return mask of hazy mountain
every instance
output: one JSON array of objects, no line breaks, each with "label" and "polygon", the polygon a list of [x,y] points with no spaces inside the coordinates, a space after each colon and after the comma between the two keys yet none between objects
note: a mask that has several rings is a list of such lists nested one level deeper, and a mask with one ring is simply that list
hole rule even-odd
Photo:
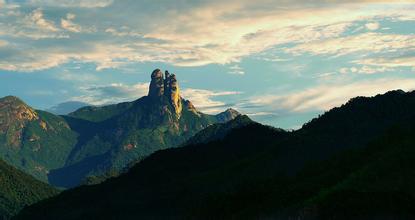
[{"label": "hazy mountain", "polygon": [[[229,130],[225,136],[179,148],[158,151],[134,166],[128,173],[100,184],[73,189],[49,200],[43,201],[24,210],[17,219],[29,219],[35,217],[46,219],[108,218],[113,219],[262,219],[380,219],[413,219],[415,215],[415,179],[413,174],[415,155],[415,92],[406,93],[396,91],[370,98],[359,97],[338,108],[334,108],[320,117],[312,120],[297,131],[289,132],[255,123],[251,123]],[[216,136],[217,132],[205,131]]]},{"label": "hazy mountain", "polygon": [[23,207],[34,203],[41,200],[52,196],[57,194],[59,191],[46,184],[37,180],[29,175],[28,175],[5,163],[4,161],[0,160],[0,219],[7,219],[18,212]]},{"label": "hazy mountain", "polygon": [[76,101],[69,101],[67,102],[61,103],[55,106],[53,106],[45,110],[45,111],[50,112],[57,115],[65,115],[75,111],[82,107],[89,106],[89,104],[87,103]]}]

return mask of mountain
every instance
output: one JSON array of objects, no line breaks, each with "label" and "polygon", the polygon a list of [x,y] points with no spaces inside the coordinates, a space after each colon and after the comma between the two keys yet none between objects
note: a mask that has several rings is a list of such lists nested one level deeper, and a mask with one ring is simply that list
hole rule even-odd
[{"label": "mountain", "polygon": [[64,167],[50,171],[49,180],[54,186],[71,187],[78,185],[86,178],[93,178],[99,176],[105,176],[109,173],[117,174],[125,169],[129,164],[138,162],[152,153],[158,150],[179,146],[199,131],[215,123],[223,123],[236,117],[239,113],[232,109],[217,115],[208,115],[198,111],[191,102],[181,97],[179,85],[175,75],[166,71],[164,76],[161,70],[157,69],[151,73],[151,81],[148,95],[134,101],[113,105],[97,107],[88,106],[80,109],[64,117],[71,129],[80,134],[77,145],[70,154],[67,159]]},{"label": "mountain", "polygon": [[27,105],[17,97],[9,96],[0,99],[0,158],[4,160],[8,163],[46,182],[49,171],[64,166],[67,156],[72,150],[76,143],[77,135],[69,126],[63,118],[47,112],[35,110]]},{"label": "mountain", "polygon": [[[297,131],[288,132],[259,124],[254,122],[227,131],[225,136],[177,148],[158,151],[140,162],[120,177],[110,179],[100,184],[75,188],[67,191],[49,200],[40,202],[23,210],[16,219],[27,219],[39,217],[46,219],[76,219],[81,217],[90,218],[123,219],[314,219],[413,219],[415,215],[415,180],[413,176],[415,153],[415,92],[392,91],[385,94],[369,98],[359,97],[312,120]],[[215,136],[217,132],[205,131]],[[230,120],[229,125],[236,122]]]},{"label": "mountain", "polygon": [[[204,129],[197,133],[187,141],[183,144],[183,146],[190,145],[194,145],[223,139],[228,133],[234,129],[246,126],[255,122],[251,120],[248,116],[244,115],[238,115],[227,123],[219,123],[213,124]],[[230,109],[229,111],[230,113],[234,110]]]},{"label": "mountain", "polygon": [[46,184],[37,180],[29,175],[28,175],[5,163],[4,161],[0,160],[0,219],[9,219],[13,215],[17,214],[20,209],[28,205],[32,204],[41,200],[58,194],[58,190],[57,190]]},{"label": "mountain", "polygon": [[53,106],[45,110],[45,111],[50,112],[56,115],[66,115],[77,110],[78,109],[90,105],[87,103],[76,101],[69,101],[67,102],[61,103],[55,106]]},{"label": "mountain", "polygon": [[223,123],[239,115],[237,111],[230,109],[217,115],[209,115],[198,111],[190,101],[183,99],[180,95],[179,85],[175,75],[166,71],[164,76],[160,69],[156,69],[151,76],[151,81],[148,95],[134,101],[99,107],[93,106],[83,107],[67,115],[58,116],[44,111],[35,110],[16,97],[9,96],[0,99],[0,158],[12,165],[42,180],[59,187],[73,187],[78,185],[88,178],[118,175],[130,166],[158,150],[176,147],[180,145],[199,131],[215,123]]}]

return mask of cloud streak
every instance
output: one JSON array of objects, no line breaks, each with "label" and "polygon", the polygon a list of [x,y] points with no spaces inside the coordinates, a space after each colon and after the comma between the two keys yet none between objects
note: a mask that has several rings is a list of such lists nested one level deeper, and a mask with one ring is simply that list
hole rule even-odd
[{"label": "cloud streak", "polygon": [[201,111],[205,113],[215,114],[221,112],[228,107],[229,107],[229,105],[222,101],[215,100],[215,98],[219,97],[237,95],[241,94],[241,92],[235,91],[214,91],[210,90],[198,89],[189,88],[184,90],[183,89],[182,94],[184,98],[189,100]]},{"label": "cloud streak", "polygon": [[270,95],[252,98],[250,102],[246,103],[249,105],[257,106],[257,108],[270,108],[274,112],[296,112],[319,111],[325,111],[342,104],[346,102],[350,99],[357,96],[372,96],[392,90],[401,89],[408,91],[415,90],[415,79],[406,79],[392,78],[390,79],[367,80],[343,84],[345,83],[340,84],[322,85],[285,95]]},{"label": "cloud streak", "polygon": [[38,6],[61,7],[72,7],[89,8],[106,7],[112,4],[114,0],[30,0],[29,3],[30,4]]},{"label": "cloud streak", "polygon": [[127,85],[120,83],[114,83],[107,85],[98,85],[79,88],[85,94],[80,96],[71,98],[71,101],[78,101],[88,103],[94,105],[102,105],[111,104],[129,101],[139,98],[147,94],[149,85],[149,83],[140,83],[132,85]]}]

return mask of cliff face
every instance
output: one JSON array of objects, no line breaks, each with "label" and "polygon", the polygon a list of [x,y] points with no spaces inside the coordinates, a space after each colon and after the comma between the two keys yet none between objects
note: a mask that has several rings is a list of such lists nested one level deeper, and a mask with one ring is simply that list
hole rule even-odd
[{"label": "cliff face", "polygon": [[171,74],[167,71],[165,71],[164,78],[161,69],[157,69],[152,72],[151,77],[151,81],[148,96],[153,98],[157,98],[166,99],[170,103],[177,118],[180,118],[182,110],[182,99],[180,96],[180,90],[178,82],[176,78],[175,74]]},{"label": "cliff face", "polygon": [[163,74],[160,69],[157,69],[153,71],[151,75],[151,79],[149,91],[148,97],[159,97],[163,95],[164,93],[164,85]]}]

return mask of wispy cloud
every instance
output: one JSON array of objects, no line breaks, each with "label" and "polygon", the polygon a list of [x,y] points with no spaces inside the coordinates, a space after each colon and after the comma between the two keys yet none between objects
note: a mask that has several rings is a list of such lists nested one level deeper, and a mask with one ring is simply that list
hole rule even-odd
[{"label": "wispy cloud", "polygon": [[41,9],[36,9],[28,16],[28,20],[30,20],[35,25],[39,28],[44,30],[49,31],[55,32],[59,30],[58,29],[53,22],[46,19],[44,17],[43,13]]},{"label": "wispy cloud", "polygon": [[[179,66],[199,66],[209,64],[228,64],[240,62],[242,58],[258,53],[279,45],[290,44],[298,45],[285,50],[290,53],[303,53],[340,55],[356,51],[377,52],[381,50],[403,49],[413,44],[413,35],[408,35],[369,33],[356,36],[344,36],[346,31],[356,22],[369,20],[380,17],[409,18],[415,9],[404,4],[370,1],[353,1],[353,4],[347,4],[343,1],[322,1],[311,4],[307,0],[300,4],[287,1],[263,2],[241,1],[207,1],[170,3],[166,2],[166,7],[156,8],[159,16],[155,16],[153,8],[155,3],[143,4],[139,1],[81,0],[66,1],[32,0],[28,4],[16,2],[21,6],[13,10],[17,15],[0,17],[0,36],[17,39],[10,50],[0,52],[4,54],[15,50],[27,52],[18,55],[10,54],[2,62],[0,69],[19,71],[32,71],[54,67],[72,60],[96,63],[97,70],[119,67],[126,63],[141,62],[164,62]],[[37,41],[46,38],[51,39],[45,50],[45,44]],[[376,22],[366,24],[370,30],[375,30]],[[80,43],[75,54],[74,50],[75,42]],[[111,22],[106,20],[108,13],[112,15]],[[33,40],[23,41],[19,38],[29,38]],[[33,7],[38,8],[30,12]],[[25,16],[17,16],[19,13]],[[119,14],[121,8],[123,13]]]},{"label": "wispy cloud", "polygon": [[30,0],[29,3],[35,5],[47,6],[62,7],[76,7],[89,8],[104,7],[108,6],[113,3],[113,0]]},{"label": "wispy cloud", "polygon": [[8,42],[3,40],[0,40],[0,47],[5,46],[9,43]]},{"label": "wispy cloud", "polygon": [[372,58],[364,59],[356,61],[354,62],[359,64],[366,65],[377,66],[381,68],[385,68],[404,67],[415,67],[415,57],[413,56],[407,56],[407,57],[387,58]]},{"label": "wispy cloud", "polygon": [[229,105],[222,101],[214,100],[215,98],[223,96],[228,96],[241,94],[241,92],[235,91],[216,91],[200,89],[187,88],[189,89],[184,89],[182,92],[183,97],[189,100],[201,111],[205,113],[218,113],[226,109]]},{"label": "wispy cloud", "polygon": [[81,32],[81,28],[82,29],[80,25],[74,23],[73,20],[75,17],[75,15],[73,14],[68,13],[66,17],[61,19],[61,26],[62,28],[72,32]]},{"label": "wispy cloud", "polygon": [[378,29],[380,28],[380,24],[377,22],[371,22],[366,24],[365,23],[365,27],[369,30],[373,31]]},{"label": "wispy cloud", "polygon": [[361,74],[371,74],[382,73],[395,70],[394,68],[386,67],[384,66],[380,67],[364,65],[362,66],[344,67],[339,70],[339,73],[346,74],[352,73]]},{"label": "wispy cloud", "polygon": [[346,102],[350,99],[357,96],[372,96],[392,90],[401,89],[408,91],[415,89],[415,79],[393,79],[366,80],[344,84],[345,83],[339,83],[328,85],[322,85],[296,92],[291,93],[284,95],[268,95],[257,97],[252,97],[249,102],[245,103],[246,106],[254,106],[259,111],[263,111],[279,113],[284,112],[324,111],[340,105]]},{"label": "wispy cloud", "polygon": [[298,54],[305,53],[310,53],[314,55],[327,55],[340,56],[352,53],[364,52],[379,53],[395,52],[400,49],[410,49],[415,47],[415,36],[411,34],[410,35],[388,34],[383,34],[370,32],[357,35],[343,37],[324,40],[320,40],[308,43],[300,44],[292,48],[288,48],[286,51],[290,53],[294,53]]},{"label": "wispy cloud", "polygon": [[245,73],[245,71],[238,65],[232,65],[234,66],[230,66],[229,69],[230,69],[229,73],[231,74],[244,75]]},{"label": "wispy cloud", "polygon": [[85,94],[80,96],[71,98],[72,101],[79,101],[95,105],[100,105],[117,103],[121,102],[130,101],[141,97],[147,94],[149,85],[149,83],[140,83],[132,85],[127,85],[120,83],[115,83],[107,85],[98,85],[79,88]]}]

